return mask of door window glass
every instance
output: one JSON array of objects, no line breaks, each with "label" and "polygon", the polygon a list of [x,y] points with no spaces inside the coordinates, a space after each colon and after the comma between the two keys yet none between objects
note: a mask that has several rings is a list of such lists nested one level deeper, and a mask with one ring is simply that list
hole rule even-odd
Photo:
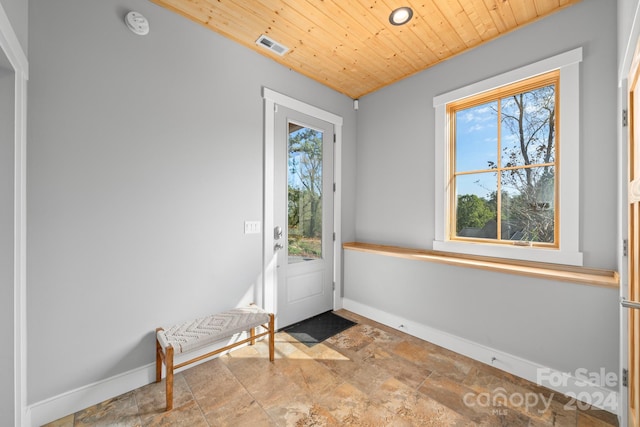
[{"label": "door window glass", "polygon": [[323,151],[323,132],[291,122],[288,131],[288,198],[287,202],[288,216],[288,251],[289,263],[308,261],[322,258],[322,213],[323,177],[322,163]]}]

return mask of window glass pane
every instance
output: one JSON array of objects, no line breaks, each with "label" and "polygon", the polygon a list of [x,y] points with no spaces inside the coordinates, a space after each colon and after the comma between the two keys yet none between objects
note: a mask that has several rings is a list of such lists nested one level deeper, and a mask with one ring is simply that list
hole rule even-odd
[{"label": "window glass pane", "polygon": [[539,167],[535,168],[520,169],[504,171],[501,178],[502,182],[501,227],[503,240],[511,240],[550,243],[554,243],[555,183],[555,167]]},{"label": "window glass pane", "polygon": [[289,263],[305,261],[322,258],[322,196],[323,192],[322,183],[322,168],[323,132],[291,123],[289,127],[288,150],[288,245]]},{"label": "window glass pane", "polygon": [[555,162],[555,84],[530,91],[503,98],[501,104],[501,155],[502,167],[508,167],[549,163]]},{"label": "window glass pane", "polygon": [[496,166],[497,158],[497,101],[465,109],[456,111],[455,118],[455,138],[455,168],[457,172],[492,169]]},{"label": "window glass pane", "polygon": [[457,176],[455,184],[456,192],[456,236],[460,237],[477,238],[486,238],[497,239],[497,233],[496,196],[497,192],[497,174],[493,172],[488,173],[470,174]]},{"label": "window glass pane", "polygon": [[495,90],[491,96],[494,101],[480,100],[481,104],[462,109],[453,104],[450,119],[454,121],[453,140],[455,198],[450,199],[455,205],[455,231],[451,229],[452,237],[529,242],[537,244],[555,244],[556,196],[555,167],[557,143],[556,138],[556,79],[546,75],[529,83]]}]

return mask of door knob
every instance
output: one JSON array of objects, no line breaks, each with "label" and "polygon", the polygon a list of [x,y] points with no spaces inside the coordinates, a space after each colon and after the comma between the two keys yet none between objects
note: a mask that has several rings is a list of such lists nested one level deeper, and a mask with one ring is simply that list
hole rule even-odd
[{"label": "door knob", "polygon": [[281,227],[280,226],[276,226],[274,229],[274,239],[277,240],[281,238],[283,234],[283,231]]},{"label": "door knob", "polygon": [[625,299],[624,298],[621,302],[621,306],[627,308],[636,309],[640,309],[640,303],[638,302],[633,301],[629,301]]},{"label": "door knob", "polygon": [[277,242],[274,246],[274,250],[280,250],[284,248],[284,246],[282,244],[278,243]]}]

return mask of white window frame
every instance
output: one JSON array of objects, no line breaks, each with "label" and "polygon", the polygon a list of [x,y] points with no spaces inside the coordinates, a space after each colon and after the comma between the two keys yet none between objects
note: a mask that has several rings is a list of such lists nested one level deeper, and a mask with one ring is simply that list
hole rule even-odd
[{"label": "white window frame", "polygon": [[[435,236],[432,249],[439,251],[528,261],[583,266],[583,255],[579,249],[579,226],[580,222],[579,187],[579,148],[580,142],[579,127],[580,63],[582,59],[582,47],[540,61],[434,97],[435,119]],[[450,128],[446,105],[452,102],[549,72],[560,69],[559,153],[558,180],[559,178],[559,248],[554,248],[513,246],[493,243],[466,242],[449,239],[451,214],[449,210],[450,193],[453,189],[450,180]]]}]

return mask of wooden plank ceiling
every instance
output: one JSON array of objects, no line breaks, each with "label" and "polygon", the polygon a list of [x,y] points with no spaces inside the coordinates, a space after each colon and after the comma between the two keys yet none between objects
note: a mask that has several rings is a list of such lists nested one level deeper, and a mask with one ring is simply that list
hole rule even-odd
[{"label": "wooden plank ceiling", "polygon": [[[578,2],[581,0],[151,0],[164,7],[172,10],[327,86],[355,99],[416,73],[451,57]],[[413,18],[404,26],[390,25],[389,18],[391,10],[408,5],[413,11]],[[263,34],[290,49],[281,57],[255,42]]]}]

